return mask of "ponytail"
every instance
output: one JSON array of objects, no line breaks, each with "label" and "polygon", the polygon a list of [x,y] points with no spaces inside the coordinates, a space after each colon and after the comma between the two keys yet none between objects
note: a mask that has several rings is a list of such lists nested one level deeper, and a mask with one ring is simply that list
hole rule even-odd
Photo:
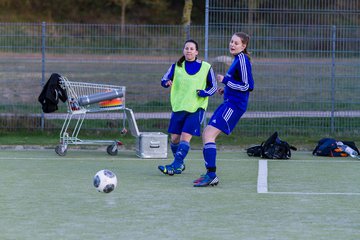
[{"label": "ponytail", "polygon": [[180,58],[179,59],[177,62],[177,66],[182,67],[182,64],[185,60],[185,56],[183,56]]},{"label": "ponytail", "polygon": [[250,53],[246,50],[248,49],[246,47],[243,51],[243,52],[249,59],[251,61]]}]

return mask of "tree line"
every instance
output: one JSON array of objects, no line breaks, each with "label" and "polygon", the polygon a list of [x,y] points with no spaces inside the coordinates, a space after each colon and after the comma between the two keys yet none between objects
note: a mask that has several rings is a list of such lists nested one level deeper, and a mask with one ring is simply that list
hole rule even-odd
[{"label": "tree line", "polygon": [[[42,22],[75,23],[83,23],[128,24],[166,24],[203,25],[205,21],[205,4],[206,0],[45,0],[0,0],[0,22]],[[314,1],[310,0],[289,0],[287,1],[279,0],[212,0],[218,11],[223,11],[228,12],[229,18],[239,19],[240,23],[257,24],[275,24],[284,23],[289,24],[354,25],[360,24],[359,15],[360,1],[348,0],[337,1],[321,0]],[[234,8],[238,10],[235,13]]]},{"label": "tree line", "polygon": [[0,22],[42,22],[75,23],[93,23],[122,24],[182,24],[184,21],[183,17],[184,7],[186,2],[191,3],[191,23],[197,25],[204,24],[205,10],[205,0],[60,0],[0,0]]}]

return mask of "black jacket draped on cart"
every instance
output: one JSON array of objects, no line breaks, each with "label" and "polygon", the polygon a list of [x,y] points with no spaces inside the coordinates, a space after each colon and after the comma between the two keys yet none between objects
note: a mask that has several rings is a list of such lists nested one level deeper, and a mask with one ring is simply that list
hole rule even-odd
[{"label": "black jacket draped on cart", "polygon": [[61,77],[58,73],[53,73],[50,77],[46,84],[44,86],[37,100],[41,103],[43,112],[46,113],[50,113],[55,111],[58,110],[58,106],[59,99],[63,102],[67,101],[67,97],[66,90],[62,88],[60,84],[61,78]]}]

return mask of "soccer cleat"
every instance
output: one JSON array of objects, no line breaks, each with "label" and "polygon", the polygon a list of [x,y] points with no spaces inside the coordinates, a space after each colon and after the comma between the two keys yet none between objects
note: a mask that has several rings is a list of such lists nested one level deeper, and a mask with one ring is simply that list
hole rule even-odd
[{"label": "soccer cleat", "polygon": [[169,165],[161,166],[163,165],[158,166],[158,169],[163,173],[171,176],[175,174],[181,174],[185,169],[185,164],[183,164],[178,168],[174,168],[173,164]]},{"label": "soccer cleat", "polygon": [[194,181],[198,181],[194,184],[194,187],[199,187],[216,186],[219,182],[219,180],[217,176],[216,176],[213,178],[209,177],[207,174],[203,176],[196,180]]},{"label": "soccer cleat", "polygon": [[182,164],[181,167],[181,168],[182,173],[185,169],[185,164]]},{"label": "soccer cleat", "polygon": [[206,174],[203,174],[199,176],[201,177],[193,181],[194,184],[201,182],[204,178]]}]

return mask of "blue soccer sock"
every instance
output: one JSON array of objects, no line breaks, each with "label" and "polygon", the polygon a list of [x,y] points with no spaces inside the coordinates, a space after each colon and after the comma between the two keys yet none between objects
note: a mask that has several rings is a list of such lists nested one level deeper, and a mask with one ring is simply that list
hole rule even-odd
[{"label": "blue soccer sock", "polygon": [[174,158],[175,156],[175,155],[177,151],[179,144],[180,143],[175,144],[171,142],[170,143],[171,151],[172,151]]},{"label": "blue soccer sock", "polygon": [[190,143],[185,141],[181,141],[179,144],[177,151],[175,155],[173,164],[175,168],[179,168],[183,163],[184,165],[184,160],[186,156],[187,155],[190,148]]},{"label": "blue soccer sock", "polygon": [[206,143],[203,148],[203,153],[205,164],[205,166],[207,170],[207,175],[212,178],[216,177],[216,153],[217,155],[216,143],[210,142],[208,143]]}]

